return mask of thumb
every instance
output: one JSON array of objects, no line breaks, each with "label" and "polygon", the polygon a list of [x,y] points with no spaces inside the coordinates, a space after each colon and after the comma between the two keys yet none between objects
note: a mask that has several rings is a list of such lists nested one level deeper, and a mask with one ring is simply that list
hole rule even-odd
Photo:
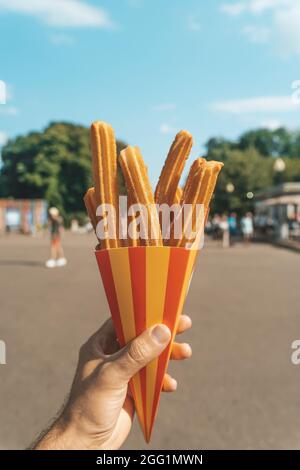
[{"label": "thumb", "polygon": [[158,324],[148,329],[139,336],[126,345],[125,347],[116,354],[116,359],[112,362],[111,367],[114,371],[117,378],[126,382],[130,380],[132,376],[136,374],[139,370],[145,366],[155,358],[165,349],[171,338],[171,333],[168,327],[163,324]]}]

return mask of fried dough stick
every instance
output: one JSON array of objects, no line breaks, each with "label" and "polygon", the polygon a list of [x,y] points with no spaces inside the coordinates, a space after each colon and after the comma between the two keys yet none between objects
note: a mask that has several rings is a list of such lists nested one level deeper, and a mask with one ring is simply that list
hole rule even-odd
[{"label": "fried dough stick", "polygon": [[[120,163],[123,173],[127,189],[129,195],[129,199],[132,204],[140,204],[147,210],[147,221],[143,211],[141,211],[141,219],[144,231],[146,232],[147,236],[145,240],[141,240],[141,244],[156,246],[162,245],[161,233],[158,216],[155,206],[155,203],[145,164],[141,155],[140,150],[136,147],[129,146],[120,152]],[[153,232],[154,238],[151,235]]]},{"label": "fried dough stick", "polygon": [[164,203],[168,204],[170,206],[173,204],[180,179],[185,163],[188,157],[193,143],[192,136],[189,132],[182,130],[176,136],[172,144],[160,175],[158,183],[155,192],[155,202],[160,205]]},{"label": "fried dough stick", "polygon": [[104,204],[109,205],[115,210],[115,217],[110,218],[111,225],[110,229],[112,235],[106,232],[101,244],[104,249],[120,247],[120,242],[118,236],[118,220],[119,216],[118,205],[118,189],[117,164],[116,143],[113,128],[109,125],[101,121],[92,123],[91,130],[91,142],[93,166],[93,174],[95,189],[96,202],[97,206]]}]

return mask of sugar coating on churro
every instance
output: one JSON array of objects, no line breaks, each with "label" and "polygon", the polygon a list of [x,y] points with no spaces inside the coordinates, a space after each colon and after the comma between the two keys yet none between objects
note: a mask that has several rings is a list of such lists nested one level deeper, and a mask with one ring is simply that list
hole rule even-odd
[{"label": "sugar coating on churro", "polygon": [[176,204],[180,204],[183,192],[182,188],[179,185],[176,190],[176,191],[173,203]]},{"label": "sugar coating on churro", "polygon": [[120,152],[120,163],[123,173],[128,193],[131,195],[131,200],[133,204],[139,204],[145,208],[147,212],[145,215],[142,209],[140,216],[141,224],[146,236],[141,242],[143,242],[147,245],[157,246],[162,245],[161,234],[158,216],[155,206],[155,202],[147,172],[147,168],[144,162],[138,147],[133,147],[129,146]]},{"label": "sugar coating on churro", "polygon": [[210,202],[215,189],[216,184],[218,176],[221,170],[224,165],[223,163],[215,161],[211,161],[207,162],[207,167],[211,167],[212,168],[212,172],[210,176],[210,180],[208,184],[204,200],[205,211],[206,210],[210,207],[209,206]]},{"label": "sugar coating on churro", "polygon": [[198,171],[198,170],[203,169],[206,163],[206,159],[201,157],[194,160],[194,161],[191,166],[185,183],[181,200],[181,204],[184,201],[185,195],[187,192],[195,175]]},{"label": "sugar coating on churro", "polygon": [[103,248],[114,248],[119,246],[118,235],[118,189],[117,164],[116,143],[113,128],[108,124],[99,121],[92,124],[91,129],[91,143],[93,163],[93,174],[95,189],[95,193],[97,206],[105,204],[114,208],[115,216],[111,220],[110,234],[105,232],[105,237],[102,242]]},{"label": "sugar coating on churro", "polygon": [[155,192],[155,200],[157,204],[161,204],[165,203],[172,206],[176,192],[183,169],[190,152],[193,143],[192,136],[189,132],[182,130],[176,136],[172,144],[160,175],[158,183]]}]

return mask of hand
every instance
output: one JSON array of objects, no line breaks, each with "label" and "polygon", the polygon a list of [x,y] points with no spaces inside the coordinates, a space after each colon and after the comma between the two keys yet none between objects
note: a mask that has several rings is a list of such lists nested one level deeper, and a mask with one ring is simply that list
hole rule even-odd
[{"label": "hand", "polygon": [[[80,349],[79,360],[69,399],[61,415],[51,428],[38,443],[34,448],[39,449],[102,449],[111,450],[120,448],[126,439],[130,431],[134,415],[134,404],[128,388],[128,383],[132,376],[162,352],[170,341],[170,330],[164,325],[157,325],[147,330],[122,349],[119,348],[112,322],[108,320]],[[171,354],[171,359],[184,359],[190,357],[192,353],[191,348],[188,344],[181,344],[174,342]],[[164,378],[163,390],[167,392],[175,391],[178,383],[167,373]],[[191,327],[191,320],[187,315],[182,315],[179,322],[177,333],[181,333]]]}]

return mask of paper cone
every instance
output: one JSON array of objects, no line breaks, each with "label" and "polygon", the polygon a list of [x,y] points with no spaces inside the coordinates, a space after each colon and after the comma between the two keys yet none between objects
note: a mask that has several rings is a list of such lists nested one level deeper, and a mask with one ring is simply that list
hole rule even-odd
[{"label": "paper cone", "polygon": [[149,364],[133,377],[130,384],[140,424],[147,442],[149,443],[158,407],[165,372],[167,368],[172,346],[193,270],[198,250],[188,250],[184,248],[168,247],[138,247],[120,248],[96,251],[96,256],[117,336],[122,347],[146,329],[158,323],[165,323],[172,332],[172,339],[170,343],[160,356]]}]

